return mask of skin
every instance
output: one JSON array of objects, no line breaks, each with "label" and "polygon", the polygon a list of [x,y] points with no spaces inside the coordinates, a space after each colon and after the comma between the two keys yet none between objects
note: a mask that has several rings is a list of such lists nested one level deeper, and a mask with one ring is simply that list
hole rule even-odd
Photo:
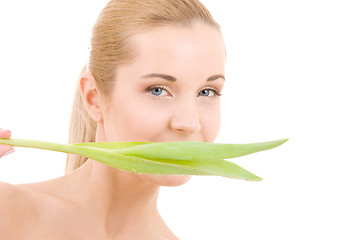
[{"label": "skin", "polygon": [[[176,27],[168,26],[150,29],[133,36],[137,57],[133,62],[119,67],[111,96],[102,94],[96,87],[92,73],[85,73],[79,81],[85,107],[92,118],[97,122],[96,141],[196,141],[213,142],[218,134],[220,123],[220,98],[214,91],[221,92],[225,80],[220,75],[224,76],[225,51],[222,36],[218,31],[204,24],[197,23],[190,27]],[[160,186],[178,186],[187,182],[191,176],[174,176],[142,175],[120,171],[90,159],[84,165],[70,174],[53,180],[31,184],[12,185],[5,183],[0,184],[0,239],[35,239],[44,237],[50,239],[178,239],[171,231],[161,217],[157,209],[157,199]],[[0,157],[13,148],[8,146],[0,145]],[[10,132],[0,129],[0,137],[10,137]],[[165,75],[174,77],[174,81]]]}]

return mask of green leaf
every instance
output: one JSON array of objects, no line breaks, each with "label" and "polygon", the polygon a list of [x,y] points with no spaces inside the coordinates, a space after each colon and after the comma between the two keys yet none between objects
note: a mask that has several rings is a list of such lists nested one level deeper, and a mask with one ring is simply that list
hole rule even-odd
[{"label": "green leaf", "polygon": [[[260,151],[272,149],[286,142],[289,139],[282,139],[273,141],[257,143],[243,144],[222,144],[202,142],[157,142],[149,144],[137,145],[119,150],[116,150],[117,153],[151,159],[163,159],[163,158],[179,160],[202,161],[233,158],[246,155]],[[108,143],[109,149],[112,143]]]},{"label": "green leaf", "polygon": [[255,175],[235,164],[224,160],[204,161],[191,161],[167,159],[155,159],[155,161],[150,160],[133,156],[121,155],[117,153],[113,153],[112,155],[104,154],[96,149],[92,149],[92,152],[88,151],[85,156],[103,163],[113,167],[132,172],[144,174],[176,175],[208,175],[228,177],[252,181],[259,181],[262,179]]},{"label": "green leaf", "polygon": [[253,181],[258,181],[262,179],[233,163],[223,160],[223,158],[231,158],[245,155],[259,151],[267,150],[278,146],[284,143],[287,139],[251,144],[221,144],[198,142],[106,142],[66,144],[60,144],[40,141],[19,139],[0,139],[0,144],[5,144],[22,147],[29,147],[49,150],[81,155],[119,169],[126,171],[144,174],[175,175],[213,175]]}]

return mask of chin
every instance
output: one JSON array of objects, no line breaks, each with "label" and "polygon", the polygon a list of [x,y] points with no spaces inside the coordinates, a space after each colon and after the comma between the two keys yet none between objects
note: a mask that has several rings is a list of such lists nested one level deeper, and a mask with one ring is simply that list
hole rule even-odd
[{"label": "chin", "polygon": [[138,176],[142,179],[150,182],[157,185],[169,187],[173,187],[180,186],[188,182],[191,177],[192,176],[185,176],[167,175],[151,175],[143,174]]}]

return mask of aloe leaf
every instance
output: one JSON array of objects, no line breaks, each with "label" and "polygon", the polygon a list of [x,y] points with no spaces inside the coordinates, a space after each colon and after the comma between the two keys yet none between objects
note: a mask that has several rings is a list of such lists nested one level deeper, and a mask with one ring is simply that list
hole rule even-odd
[{"label": "aloe leaf", "polygon": [[[203,142],[155,142],[150,144],[138,145],[118,150],[116,148],[116,152],[121,154],[151,159],[172,159],[179,160],[202,161],[233,158],[250,154],[257,152],[271,149],[279,146],[287,141],[287,139],[278,140],[258,143],[242,144],[222,144]],[[108,143],[109,149],[112,143]]]},{"label": "aloe leaf", "polygon": [[[81,155],[103,163],[116,168],[131,172],[146,174],[175,175],[214,175],[253,181],[258,181],[262,179],[235,164],[220,158],[225,158],[240,156],[277,147],[286,141],[287,139],[268,142],[252,144],[220,144],[196,142],[163,142],[159,143],[143,142],[119,142],[60,144],[40,141],[20,139],[0,139],[0,144],[5,144],[22,147],[29,147],[49,150]],[[162,155],[156,152],[164,152]],[[207,157],[201,156],[206,153]]]}]

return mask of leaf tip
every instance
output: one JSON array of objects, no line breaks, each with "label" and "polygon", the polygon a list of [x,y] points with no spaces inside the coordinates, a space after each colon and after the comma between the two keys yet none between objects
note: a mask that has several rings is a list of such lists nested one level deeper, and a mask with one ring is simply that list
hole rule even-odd
[{"label": "leaf tip", "polygon": [[279,146],[285,143],[285,142],[289,141],[289,138],[285,138],[283,139],[282,139],[274,141],[276,144],[277,142],[277,146]]},{"label": "leaf tip", "polygon": [[262,181],[264,179],[257,176],[256,180],[254,181]]}]

